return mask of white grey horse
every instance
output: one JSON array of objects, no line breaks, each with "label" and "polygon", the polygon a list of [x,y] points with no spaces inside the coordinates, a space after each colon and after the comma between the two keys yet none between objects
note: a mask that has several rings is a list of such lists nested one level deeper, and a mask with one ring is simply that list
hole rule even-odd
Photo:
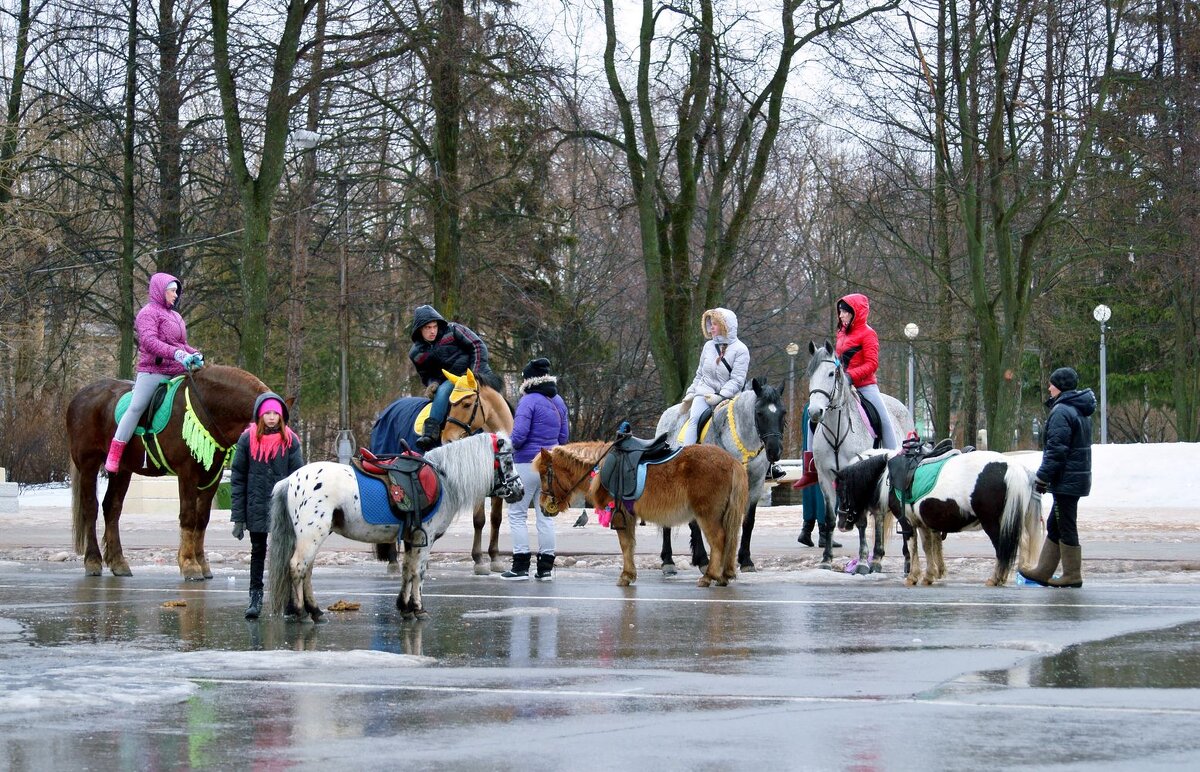
[{"label": "white grey horse", "polygon": [[[318,549],[332,531],[352,540],[375,544],[394,543],[402,536],[400,523],[379,525],[364,519],[358,478],[352,466],[327,461],[307,464],[274,486],[271,504],[270,562],[271,604],[272,613],[290,612],[302,618],[306,612],[316,621],[323,615],[312,594],[311,569]],[[512,443],[504,434],[482,433],[432,449],[424,456],[437,472],[441,488],[440,502],[434,514],[421,525],[425,535],[423,546],[405,543],[401,590],[395,603],[405,618],[427,615],[422,603],[421,586],[431,545],[444,534],[459,515],[473,511],[477,503],[485,497],[498,496],[511,503],[521,499],[524,487],[514,469]]]},{"label": "white grey horse", "polygon": [[[782,452],[782,436],[786,423],[786,409],[781,390],[755,377],[750,388],[717,406],[701,438],[701,443],[715,445],[726,451],[742,464],[748,475],[749,495],[737,557],[739,569],[744,572],[755,571],[750,552],[750,541],[754,526],[757,504],[761,496],[768,467],[780,459]],[[655,431],[656,436],[667,433],[672,446],[678,446],[682,441],[682,429],[688,417],[677,404],[671,406],[661,415]],[[693,564],[702,569],[709,562],[697,524],[690,523]],[[664,528],[661,558],[664,574],[672,575],[676,572],[673,562],[669,528]]]},{"label": "white grey horse", "polygon": [[[809,348],[811,357],[807,370],[809,386],[808,409],[810,422],[814,425],[812,447],[819,483],[825,500],[825,514],[817,520],[825,545],[821,568],[832,569],[832,533],[835,523],[836,492],[835,485],[837,471],[853,462],[858,454],[872,448],[874,439],[855,398],[850,379],[829,340],[821,347],[810,341]],[[889,413],[880,420],[891,420],[897,437],[902,438],[915,428],[912,418],[903,404],[891,396],[881,395]],[[859,567],[869,571],[865,531],[860,531]],[[886,539],[875,539],[881,545]]]}]

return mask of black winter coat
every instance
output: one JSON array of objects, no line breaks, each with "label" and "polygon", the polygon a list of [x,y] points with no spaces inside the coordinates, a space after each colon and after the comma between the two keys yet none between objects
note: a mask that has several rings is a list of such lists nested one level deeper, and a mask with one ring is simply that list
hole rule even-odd
[{"label": "black winter coat", "polygon": [[1091,389],[1066,391],[1045,403],[1051,409],[1045,425],[1042,462],[1036,477],[1046,483],[1051,493],[1082,497],[1090,494],[1091,478],[1091,443],[1092,431],[1090,417],[1096,410],[1096,399]]},{"label": "black winter coat", "polygon": [[[468,368],[478,374],[490,371],[487,347],[479,336],[466,326],[445,320],[432,306],[424,305],[416,309],[410,335],[413,342],[409,356],[425,386],[444,381],[443,369],[457,376],[464,374]],[[438,322],[438,337],[432,342],[426,342],[420,335],[421,326],[434,321]]]},{"label": "black winter coat", "polygon": [[250,428],[238,439],[231,468],[232,522],[243,522],[250,532],[270,532],[270,497],[275,484],[304,465],[303,455],[298,438],[294,438],[288,450],[277,454],[267,462],[255,460],[250,455]]}]

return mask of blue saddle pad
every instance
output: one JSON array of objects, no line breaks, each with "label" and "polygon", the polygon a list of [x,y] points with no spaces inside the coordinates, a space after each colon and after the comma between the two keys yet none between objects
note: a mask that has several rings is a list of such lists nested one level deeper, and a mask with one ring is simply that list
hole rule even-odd
[{"label": "blue saddle pad", "polygon": [[669,455],[655,460],[639,463],[637,467],[637,481],[634,500],[639,498],[643,495],[648,465],[660,464],[671,461],[682,451],[682,447],[674,449]]},{"label": "blue saddle pad", "polygon": [[[360,505],[364,520],[368,523],[376,525],[403,525],[396,518],[391,507],[387,490],[383,482],[376,478],[365,475],[358,469],[354,468],[359,490]],[[441,496],[431,509],[422,519],[423,523],[431,519],[440,508]]]}]

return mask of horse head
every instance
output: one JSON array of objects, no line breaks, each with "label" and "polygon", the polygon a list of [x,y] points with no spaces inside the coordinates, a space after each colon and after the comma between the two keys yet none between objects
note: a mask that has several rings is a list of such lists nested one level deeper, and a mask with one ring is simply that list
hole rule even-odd
[{"label": "horse head", "polygon": [[782,437],[786,424],[786,410],[780,397],[783,391],[755,377],[752,381],[752,388],[756,397],[754,411],[756,431],[763,443],[769,460],[772,464],[781,458],[783,447]]},{"label": "horse head", "polygon": [[512,442],[507,437],[493,434],[493,451],[495,459],[495,472],[492,489],[489,495],[503,499],[510,504],[520,501],[524,495],[524,486],[515,468]]},{"label": "horse head", "polygon": [[858,460],[835,472],[835,479],[837,526],[839,530],[848,531],[856,527],[866,528],[868,510],[879,505],[881,494],[880,487],[883,482],[887,467],[888,453],[868,452],[860,455]]},{"label": "horse head", "polygon": [[810,422],[814,424],[820,423],[827,409],[840,407],[846,400],[846,388],[844,371],[828,339],[820,348],[810,340],[809,349],[811,357],[807,370],[809,385],[808,411]]}]

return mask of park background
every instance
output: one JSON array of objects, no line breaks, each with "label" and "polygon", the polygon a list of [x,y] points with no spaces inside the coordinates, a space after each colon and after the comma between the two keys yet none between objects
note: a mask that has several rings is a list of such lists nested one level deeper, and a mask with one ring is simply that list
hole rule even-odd
[{"label": "park background", "polygon": [[[880,339],[882,389],[905,400],[911,360],[917,420],[927,433],[1004,450],[1035,447],[1048,372],[1069,363],[1099,392],[1105,337],[1107,411],[1094,422],[1114,443],[1200,441],[1200,269],[1192,253],[1200,221],[1200,18],[1196,3],[1164,4],[1138,0],[845,2],[692,0],[677,3],[297,0],[284,3],[178,0],[98,2],[5,0],[0,21],[0,77],[7,105],[0,142],[0,466],[22,484],[64,479],[68,472],[62,412],[82,383],[133,372],[132,318],[156,269],[181,276],[189,339],[212,362],[242,365],[297,401],[296,422],[310,459],[332,458],[339,428],[364,441],[378,409],[419,388],[406,356],[412,308],[427,301],[481,333],[512,391],[528,358],[550,357],[579,439],[605,437],[626,417],[644,432],[689,383],[700,347],[700,312],[718,304],[736,311],[755,375],[782,386],[793,408],[787,455],[796,455],[808,341],[833,337],[837,296],[866,292]],[[1101,303],[1112,310],[1104,328],[1091,315]]]}]

